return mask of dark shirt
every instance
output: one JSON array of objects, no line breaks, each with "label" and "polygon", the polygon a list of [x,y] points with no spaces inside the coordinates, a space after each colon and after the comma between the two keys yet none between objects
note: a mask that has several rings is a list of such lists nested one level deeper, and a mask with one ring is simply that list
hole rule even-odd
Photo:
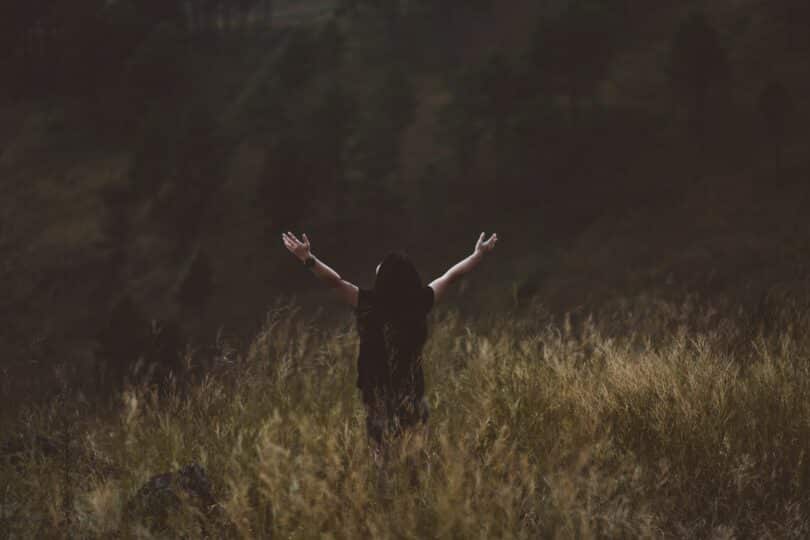
[{"label": "dark shirt", "polygon": [[358,292],[358,305],[355,311],[360,342],[359,350],[357,387],[361,390],[364,403],[369,404],[374,400],[375,394],[395,399],[407,396],[419,400],[424,394],[424,376],[422,366],[422,351],[427,335],[426,315],[434,305],[434,291],[430,286],[424,286],[419,293],[419,315],[404,327],[381,324],[379,318],[374,316],[375,294],[373,290],[360,288]]}]

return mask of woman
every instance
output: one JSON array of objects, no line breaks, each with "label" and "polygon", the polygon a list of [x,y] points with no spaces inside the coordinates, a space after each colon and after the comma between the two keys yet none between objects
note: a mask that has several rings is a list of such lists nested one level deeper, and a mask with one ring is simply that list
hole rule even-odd
[{"label": "woman", "polygon": [[291,231],[281,235],[285,246],[293,254],[355,310],[360,338],[357,385],[360,390],[367,413],[366,421],[368,436],[380,447],[388,437],[398,435],[401,430],[427,421],[428,411],[424,393],[424,377],[421,363],[423,347],[427,337],[426,314],[443,297],[449,285],[474,268],[497,244],[497,235],[493,234],[486,242],[483,231],[478,239],[473,253],[426,286],[422,282],[417,270],[406,254],[400,251],[388,253],[377,267],[373,289],[362,289],[344,280],[335,271],[312,255],[310,241],[305,233],[301,242]]}]

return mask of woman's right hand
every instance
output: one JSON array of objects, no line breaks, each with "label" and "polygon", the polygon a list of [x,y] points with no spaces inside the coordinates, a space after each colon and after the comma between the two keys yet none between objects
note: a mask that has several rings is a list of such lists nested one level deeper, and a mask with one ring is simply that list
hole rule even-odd
[{"label": "woman's right hand", "polygon": [[483,255],[493,250],[496,244],[498,239],[497,234],[493,233],[491,237],[488,240],[484,241],[485,235],[484,231],[482,232],[476,244],[474,253]]}]

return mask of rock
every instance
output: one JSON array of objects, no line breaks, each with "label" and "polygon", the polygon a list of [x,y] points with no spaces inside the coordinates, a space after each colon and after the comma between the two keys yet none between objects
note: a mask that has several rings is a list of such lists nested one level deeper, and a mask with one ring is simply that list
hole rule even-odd
[{"label": "rock", "polygon": [[190,508],[196,516],[196,523],[203,538],[227,538],[236,536],[235,528],[213,495],[212,486],[203,467],[194,463],[182,468],[178,471],[156,475],[149,479],[128,502],[125,509],[125,518],[128,523],[139,522],[147,526],[151,532],[156,534],[170,531],[170,518]]}]

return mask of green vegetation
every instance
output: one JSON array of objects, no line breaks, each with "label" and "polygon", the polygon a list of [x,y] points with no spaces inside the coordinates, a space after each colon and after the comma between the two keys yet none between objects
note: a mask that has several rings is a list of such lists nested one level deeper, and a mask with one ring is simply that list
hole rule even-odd
[{"label": "green vegetation", "polygon": [[[41,433],[68,442],[69,452],[16,454],[16,462],[1,461],[0,531],[18,539],[70,535],[83,538],[199,538],[203,522],[212,538],[385,538],[806,537],[810,532],[810,471],[805,454],[810,427],[807,327],[769,334],[715,315],[708,306],[646,301],[634,307],[645,312],[645,328],[659,332],[653,341],[636,332],[626,310],[611,319],[554,325],[537,304],[519,318],[467,321],[445,308],[435,312],[425,353],[432,415],[428,434],[412,432],[395,446],[387,467],[377,469],[365,440],[363,412],[354,387],[356,338],[347,323],[326,327],[304,318],[296,306],[277,304],[247,355],[193,385],[162,395],[143,386],[126,389],[113,409],[90,412],[76,396],[48,407],[28,409],[15,426],[26,438]],[[195,462],[205,467],[222,510],[218,522],[201,520],[190,503],[172,515],[162,531],[124,517],[127,502],[148,477]]]}]

